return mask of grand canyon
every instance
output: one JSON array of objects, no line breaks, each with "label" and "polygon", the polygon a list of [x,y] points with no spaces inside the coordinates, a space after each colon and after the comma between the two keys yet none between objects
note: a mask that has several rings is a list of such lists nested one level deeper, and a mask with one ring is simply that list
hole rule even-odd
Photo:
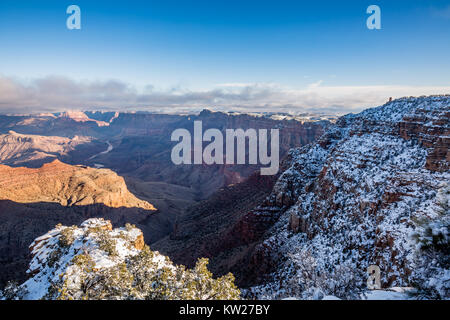
[{"label": "grand canyon", "polygon": [[[15,299],[70,298],[113,299],[205,299],[213,293],[181,290],[170,293],[150,290],[141,273],[167,269],[169,281],[183,281],[182,288],[195,277],[218,289],[213,295],[223,299],[281,299],[295,297],[301,299],[323,298],[358,299],[370,296],[373,292],[367,290],[367,268],[374,264],[381,269],[381,290],[387,297],[449,299],[449,230],[450,95],[398,98],[378,107],[340,117],[237,113],[206,110],[190,114],[169,114],[141,112],[79,111],[16,115],[0,115],[0,284],[4,298]],[[269,176],[260,175],[260,165],[217,164],[175,165],[171,160],[171,132],[180,127],[192,132],[194,121],[202,121],[204,128],[231,129],[280,129],[280,169],[277,175]],[[103,272],[117,272],[121,265],[139,284],[120,278],[123,291],[112,293],[107,290],[112,284],[106,282],[89,291],[76,290],[77,280],[72,276],[78,272],[88,279]],[[88,272],[82,266],[87,261],[98,266]],[[66,283],[59,283],[56,274],[66,274]],[[211,275],[204,273],[206,257]],[[181,265],[191,269],[177,269]]]}]

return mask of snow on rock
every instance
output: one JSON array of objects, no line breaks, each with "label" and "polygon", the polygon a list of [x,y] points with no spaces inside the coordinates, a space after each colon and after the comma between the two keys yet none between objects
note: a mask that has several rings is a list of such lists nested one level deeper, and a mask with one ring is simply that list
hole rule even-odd
[{"label": "snow on rock", "polygon": [[[265,257],[265,263],[272,266],[269,281],[248,290],[249,296],[264,299],[291,297],[313,299],[318,289],[324,294],[346,299],[358,299],[366,289],[367,269],[369,265],[378,265],[381,270],[381,282],[384,289],[394,286],[417,286],[417,298],[450,299],[449,271],[450,267],[448,242],[450,177],[449,166],[449,140],[442,140],[450,134],[450,95],[413,98],[403,98],[355,115],[344,116],[316,143],[290,151],[290,166],[281,174],[267,203],[280,209],[279,218],[267,233],[266,240],[255,249],[258,254]],[[398,295],[389,293],[385,297]]]},{"label": "snow on rock", "polygon": [[360,297],[363,300],[409,300],[413,298],[411,294],[414,290],[408,287],[404,288],[397,287],[393,287],[388,290],[372,290],[362,293]]},{"label": "snow on rock", "polygon": [[110,221],[95,218],[84,221],[79,227],[58,225],[43,236],[38,237],[30,246],[32,258],[27,272],[31,277],[20,286],[8,286],[3,294],[3,299],[23,299],[27,300],[48,299],[207,299],[239,299],[240,292],[234,285],[234,277],[230,274],[215,280],[206,268],[208,261],[201,258],[193,270],[187,270],[182,266],[176,266],[165,256],[151,250],[145,245],[142,232],[134,226],[129,224],[122,228],[113,229]]},{"label": "snow on rock", "polygon": [[342,300],[337,297],[330,295],[326,296],[324,296],[322,300]]}]

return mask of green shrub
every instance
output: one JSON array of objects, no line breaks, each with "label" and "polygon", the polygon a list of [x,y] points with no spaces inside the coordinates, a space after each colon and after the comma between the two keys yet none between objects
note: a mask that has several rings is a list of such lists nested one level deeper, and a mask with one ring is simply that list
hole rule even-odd
[{"label": "green shrub", "polygon": [[74,231],[78,228],[75,226],[71,226],[73,227],[68,227],[60,231],[59,244],[63,247],[68,247],[72,245],[75,239],[74,235]]}]

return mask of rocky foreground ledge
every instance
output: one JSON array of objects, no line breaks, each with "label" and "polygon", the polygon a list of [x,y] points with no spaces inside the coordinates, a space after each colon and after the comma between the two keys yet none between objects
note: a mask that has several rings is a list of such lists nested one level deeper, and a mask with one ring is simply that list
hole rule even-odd
[{"label": "rocky foreground ledge", "polygon": [[57,300],[142,299],[198,299],[202,300],[217,299],[238,299],[241,293],[234,284],[234,277],[230,274],[214,280],[207,268],[208,259],[200,259],[191,271],[183,266],[176,266],[165,256],[153,251],[145,244],[142,232],[133,225],[127,224],[122,228],[113,229],[109,221],[95,218],[86,220],[79,227],[58,225],[47,233],[37,238],[30,246],[32,258],[27,271],[30,278],[19,286],[10,283],[0,295],[0,299],[20,299],[33,300],[42,299]]}]

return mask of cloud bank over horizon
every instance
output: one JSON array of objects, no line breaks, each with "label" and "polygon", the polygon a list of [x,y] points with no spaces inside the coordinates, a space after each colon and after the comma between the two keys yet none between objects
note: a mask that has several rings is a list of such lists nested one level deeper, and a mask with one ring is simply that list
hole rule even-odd
[{"label": "cloud bank over horizon", "polygon": [[305,113],[323,113],[340,115],[384,104],[391,97],[415,96],[441,94],[450,94],[450,86],[402,86],[398,85],[376,86],[328,86],[320,80],[302,88],[289,88],[273,83],[228,83],[215,85],[212,89],[202,90],[192,90],[181,88],[175,88],[157,91],[154,86],[149,85],[142,89],[118,80],[94,81],[78,81],[62,76],[50,76],[24,81],[9,77],[0,76],[0,113],[7,114],[58,112],[69,110],[85,110],[145,111],[171,113],[194,112],[207,108],[219,111],[260,112],[287,112],[292,114]]}]

